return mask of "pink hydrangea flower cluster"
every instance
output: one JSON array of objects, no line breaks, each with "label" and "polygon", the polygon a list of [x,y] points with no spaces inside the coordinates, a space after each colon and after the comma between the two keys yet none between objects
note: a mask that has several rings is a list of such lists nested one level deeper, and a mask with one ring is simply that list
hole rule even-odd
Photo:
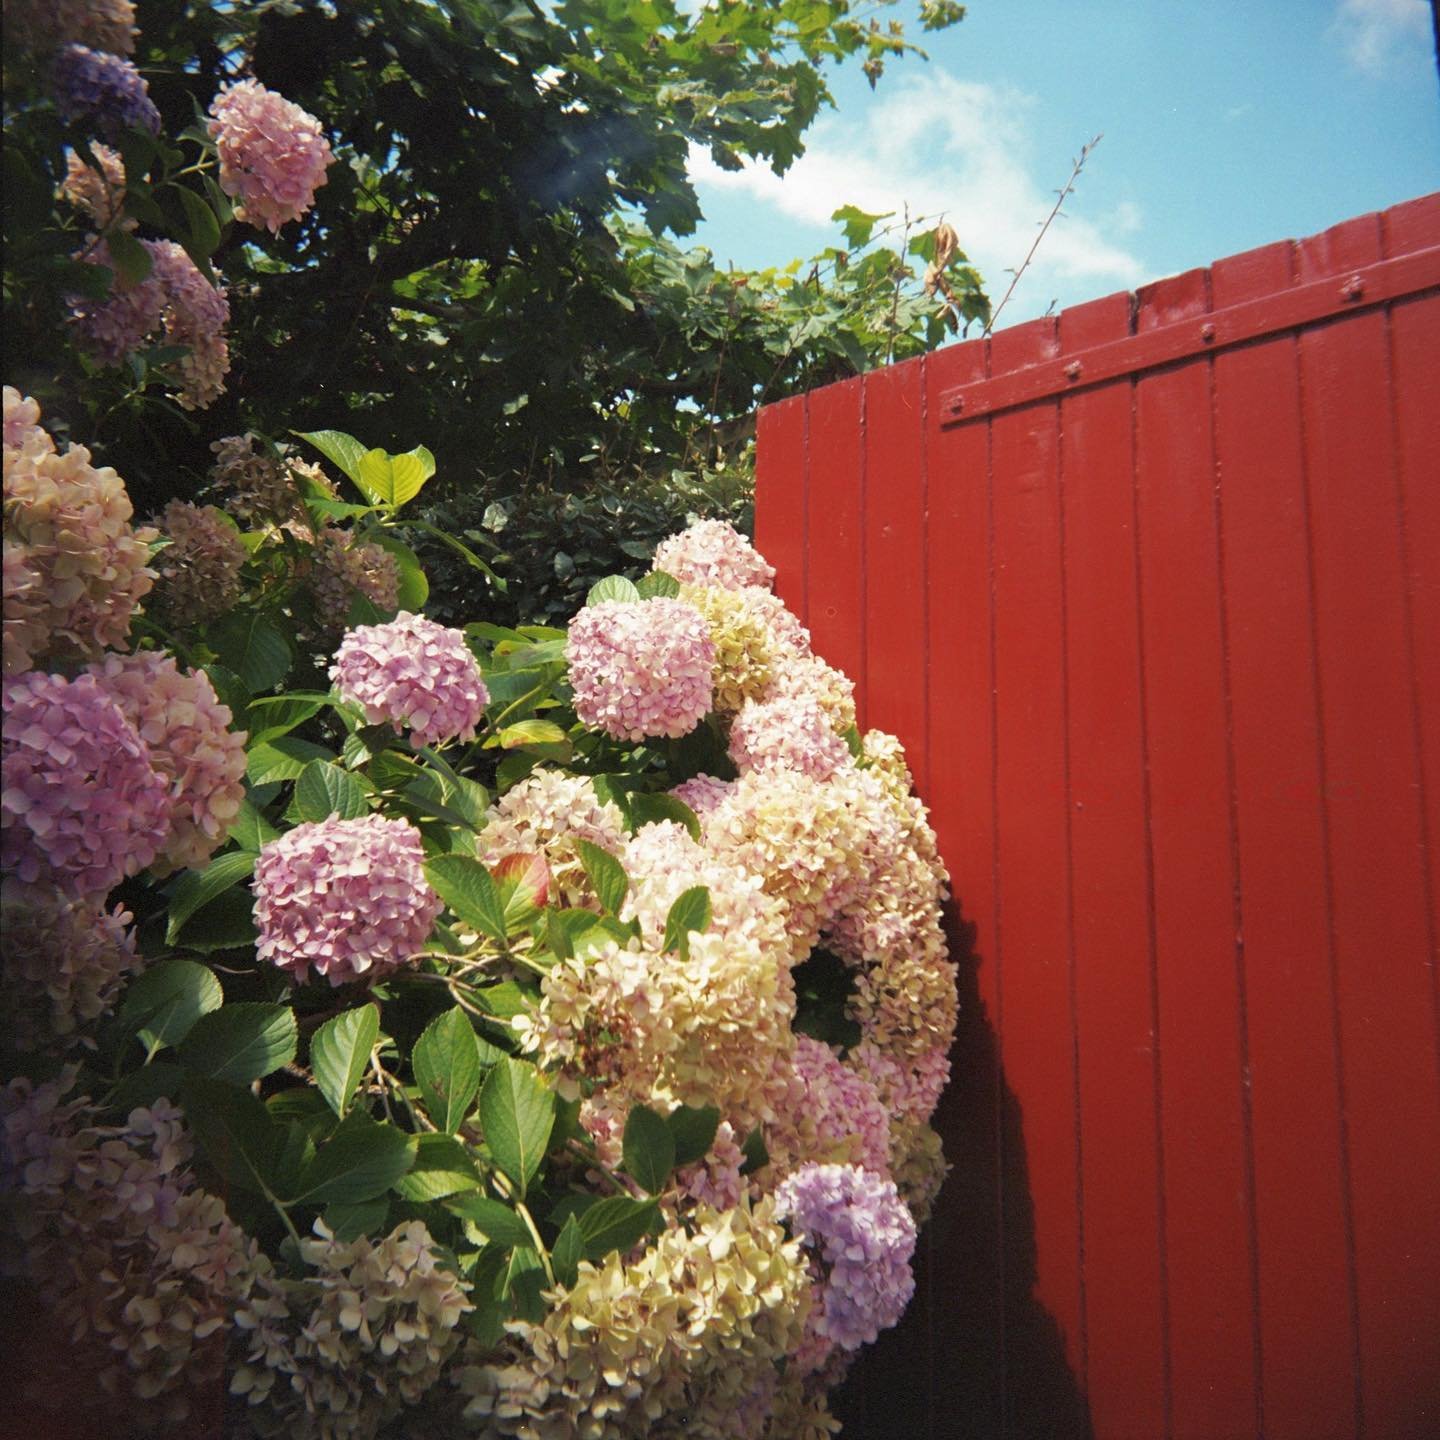
[{"label": "pink hydrangea flower cluster", "polygon": [[393,610],[398,596],[399,572],[395,556],[381,546],[357,541],[349,532],[327,525],[313,535],[314,557],[306,577],[312,608],[308,618],[317,635],[331,637],[344,631],[357,596],[362,596],[383,612]]},{"label": "pink hydrangea flower cluster", "polygon": [[133,511],[123,483],[112,467],[92,467],[89,450],[75,444],[60,454],[38,420],[38,407],[9,386],[4,388],[5,433],[3,490],[5,518],[4,587],[4,664],[7,674],[26,670],[39,656],[92,657],[108,647],[123,647],[136,603],[149,591],[155,577],[148,565],[148,544],[157,532],[130,526]]},{"label": "pink hydrangea flower cluster", "polygon": [[137,222],[131,217],[123,216],[126,187],[126,174],[122,158],[116,151],[97,141],[90,146],[91,153],[100,166],[98,170],[90,165],[76,152],[71,152],[67,159],[67,176],[60,189],[61,197],[88,216],[97,230],[105,231],[113,224],[126,231],[135,230]]},{"label": "pink hydrangea flower cluster", "polygon": [[240,598],[241,572],[248,554],[235,524],[215,505],[198,506],[188,501],[171,500],[160,518],[160,530],[171,543],[156,556],[157,583],[149,605],[162,611],[172,622],[187,627],[226,614]]},{"label": "pink hydrangea flower cluster", "polygon": [[250,78],[224,88],[211,103],[208,128],[217,145],[220,161],[219,183],[224,193],[238,200],[236,218],[276,234],[282,225],[303,215],[312,206],[315,191],[326,183],[326,170],[334,158],[316,117]]},{"label": "pink hydrangea flower cluster", "polygon": [[426,942],[443,905],[425,879],[420,834],[409,822],[374,815],[303,823],[262,848],[254,873],[254,916],[260,936],[256,954],[305,980],[311,967],[334,986],[368,977],[378,978],[408,964]]},{"label": "pink hydrangea flower cluster", "polygon": [[225,837],[243,802],[246,732],[230,730],[231,709],[220,703],[209,678],[202,670],[182,675],[171,655],[148,651],[132,655],[110,655],[89,670],[126,716],[148,748],[152,767],[170,782],[169,834],[151,869],[159,877],[181,868],[201,868]]},{"label": "pink hydrangea flower cluster", "polygon": [[125,876],[139,872],[155,858],[169,833],[169,785],[152,766],[149,749],[119,708],[92,675],[67,678],[36,672],[4,680],[3,792],[0,796],[4,866],[24,883],[49,882],[67,896],[102,896]]},{"label": "pink hydrangea flower cluster", "polygon": [[576,713],[585,725],[600,729],[615,738],[637,741],[650,737],[678,737],[692,731],[710,710],[715,649],[704,617],[691,605],[667,597],[636,603],[608,601],[583,609],[570,624],[567,651]]},{"label": "pink hydrangea flower cluster", "polygon": [[[79,295],[70,297],[71,317],[81,344],[103,364],[116,365],[162,328],[167,342],[188,348],[179,364],[182,383],[174,398],[187,410],[206,408],[224,391],[224,378],[229,369],[228,345],[224,332],[230,316],[225,289],[213,287],[179,245],[171,241],[141,240],[153,263],[149,276],[131,285],[116,284],[103,302]],[[82,253],[85,262],[115,268],[107,245],[102,241]]]},{"label": "pink hydrangea flower cluster", "polygon": [[370,724],[389,723],[409,730],[413,744],[436,745],[453,739],[472,740],[488,702],[488,692],[463,633],[410,612],[401,612],[393,622],[353,628],[343,639],[329,673],[343,698],[361,705]]},{"label": "pink hydrangea flower cluster", "polygon": [[873,1084],[882,1102],[889,1112],[905,1120],[920,1122],[927,1121],[933,1113],[950,1076],[948,1046],[939,1044],[915,1057],[908,1057],[905,1064],[867,1039],[849,1053],[849,1063]]},{"label": "pink hydrangea flower cluster", "polygon": [[3,912],[6,952],[0,1003],[11,1024],[15,1039],[23,1050],[61,1052],[81,1041],[80,1030],[112,1009],[124,978],[141,968],[129,925],[134,917],[120,905],[107,912],[90,902],[65,899],[48,886],[24,886],[11,881],[4,886]]},{"label": "pink hydrangea flower cluster", "polygon": [[750,541],[725,521],[702,518],[686,530],[661,541],[654,554],[653,569],[672,575],[683,584],[733,589],[747,586],[770,587],[776,572],[754,549]]},{"label": "pink hydrangea flower cluster", "polygon": [[789,1218],[793,1230],[818,1262],[823,1277],[812,1321],[815,1331],[839,1349],[854,1350],[874,1341],[880,1331],[896,1324],[913,1294],[914,1280],[910,1265],[916,1241],[916,1225],[892,1181],[852,1165],[805,1165],[779,1184],[776,1193],[776,1213]]},{"label": "pink hydrangea flower cluster", "polygon": [[814,1124],[814,1154],[846,1158],[867,1170],[884,1176],[889,1174],[889,1116],[870,1081],[845,1064],[827,1044],[802,1034],[794,1036],[793,1069],[805,1088],[804,1109],[806,1128]]},{"label": "pink hydrangea flower cluster", "polygon": [[750,700],[741,707],[732,724],[728,752],[740,773],[786,766],[820,780],[828,780],[841,769],[854,763],[847,744],[835,731],[817,698],[807,696],[786,696],[759,703]]},{"label": "pink hydrangea flower cluster", "polygon": [[701,773],[673,788],[670,793],[687,806],[699,817],[705,816],[721,803],[733,788],[735,782],[723,780],[705,773]]}]

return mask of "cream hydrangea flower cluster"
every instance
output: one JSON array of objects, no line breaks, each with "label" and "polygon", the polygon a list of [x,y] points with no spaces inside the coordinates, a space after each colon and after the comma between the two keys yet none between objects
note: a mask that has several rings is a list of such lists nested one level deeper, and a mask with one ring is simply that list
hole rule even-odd
[{"label": "cream hydrangea flower cluster", "polygon": [[4,389],[3,489],[5,520],[4,666],[6,673],[21,673],[40,657],[93,658],[107,648],[123,647],[135,607],[155,582],[148,549],[157,532],[131,526],[133,511],[125,486],[113,468],[92,466],[87,448],[72,444],[61,454],[39,422],[39,407],[8,385]]},{"label": "cream hydrangea flower cluster", "polygon": [[90,146],[90,152],[99,165],[98,169],[91,166],[77,153],[72,151],[67,158],[67,176],[60,189],[60,196],[85,214],[97,230],[102,232],[114,225],[125,231],[136,229],[137,221],[123,215],[126,188],[126,175],[122,157],[113,149],[97,141]]},{"label": "cream hydrangea flower cluster", "polygon": [[542,1324],[512,1323],[506,1364],[471,1364],[459,1378],[468,1400],[465,1413],[486,1440],[587,1435],[612,1440],[697,1436],[710,1440],[758,1434],[753,1421],[744,1430],[728,1428],[748,1396],[759,1386],[773,1385],[774,1365],[800,1343],[809,1304],[808,1285],[797,1247],[777,1222],[771,1200],[718,1213],[701,1204],[692,1219],[693,1234],[682,1228],[668,1230],[635,1261],[613,1253],[599,1266],[582,1261],[578,1281],[563,1294]]},{"label": "cream hydrangea flower cluster", "polygon": [[241,1357],[230,1380],[230,1393],[244,1398],[266,1433],[312,1440],[367,1440],[402,1410],[417,1405],[439,1380],[463,1338],[458,1322],[473,1308],[465,1288],[441,1256],[424,1222],[410,1219],[377,1242],[364,1237],[342,1243],[318,1220],[314,1237],[300,1241],[299,1252],[308,1269],[298,1281],[263,1274],[235,1315]]}]

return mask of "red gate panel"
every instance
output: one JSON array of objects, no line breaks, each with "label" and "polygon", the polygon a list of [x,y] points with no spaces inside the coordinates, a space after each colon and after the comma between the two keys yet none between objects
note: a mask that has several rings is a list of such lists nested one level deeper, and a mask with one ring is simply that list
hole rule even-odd
[{"label": "red gate panel", "polygon": [[771,407],[760,414],[756,538],[822,653],[856,679],[862,719],[904,740],[955,883],[963,1008],[952,1087],[936,1120],[954,1168],[920,1257],[913,1312],[862,1361],[845,1394],[846,1433],[855,1437],[1087,1435],[1109,1440],[1413,1439],[1440,1434],[1440,1000],[1436,953],[1440,859],[1440,196],[1430,196],[1296,243],[1285,242]]}]

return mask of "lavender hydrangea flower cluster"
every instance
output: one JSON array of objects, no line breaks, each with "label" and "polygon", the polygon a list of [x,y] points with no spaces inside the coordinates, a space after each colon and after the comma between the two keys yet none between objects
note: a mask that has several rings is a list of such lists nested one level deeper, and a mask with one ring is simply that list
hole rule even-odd
[{"label": "lavender hydrangea flower cluster", "polygon": [[880,1330],[896,1324],[915,1290],[910,1263],[916,1240],[915,1222],[892,1182],[852,1165],[802,1165],[781,1183],[776,1192],[777,1213],[790,1219],[794,1231],[816,1258],[823,1278],[812,1321],[816,1333],[840,1349],[854,1350],[875,1340]]},{"label": "lavender hydrangea flower cluster", "polygon": [[490,697],[463,633],[409,612],[402,612],[390,623],[356,627],[345,635],[329,673],[344,698],[360,705],[371,724],[388,723],[409,730],[414,744],[435,745],[454,739],[472,740]]},{"label": "lavender hydrangea flower cluster", "polygon": [[315,190],[326,183],[326,170],[334,157],[315,117],[251,78],[224,88],[211,104],[208,127],[220,153],[220,188],[238,200],[236,218],[276,233],[282,225],[303,215],[313,204]]},{"label": "lavender hydrangea flower cluster", "polygon": [[636,741],[655,736],[677,737],[689,733],[710,710],[715,649],[704,617],[692,606],[676,599],[658,598],[639,603],[608,601],[584,608],[570,624],[567,652],[576,713],[584,724],[600,729],[615,738]]},{"label": "lavender hydrangea flower cluster", "polygon": [[136,873],[154,860],[169,832],[169,785],[152,766],[149,749],[119,708],[91,674],[72,679],[34,672],[4,681],[3,795],[0,799],[4,867],[26,883],[49,882],[69,897],[102,896],[125,876]]},{"label": "lavender hydrangea flower cluster", "polygon": [[334,986],[367,977],[378,978],[407,964],[426,942],[442,904],[425,879],[420,834],[409,822],[372,815],[346,820],[336,818],[300,824],[263,848],[254,870],[254,915],[260,937],[256,954],[305,980],[311,967]]},{"label": "lavender hydrangea flower cluster", "polygon": [[66,44],[56,55],[51,74],[57,108],[66,121],[83,120],[108,139],[116,139],[125,129],[136,128],[158,136],[162,119],[148,92],[148,84],[132,62],[117,55],[76,44]]}]

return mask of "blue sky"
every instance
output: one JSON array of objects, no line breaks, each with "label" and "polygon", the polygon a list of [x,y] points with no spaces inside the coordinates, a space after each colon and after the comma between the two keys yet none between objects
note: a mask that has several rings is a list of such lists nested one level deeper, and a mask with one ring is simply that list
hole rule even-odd
[{"label": "blue sky", "polygon": [[974,0],[961,24],[936,36],[919,36],[912,6],[898,8],[932,57],[892,62],[873,94],[855,65],[829,75],[837,103],[809,131],[806,154],[782,180],[760,167],[726,175],[697,153],[691,163],[707,219],[695,237],[722,261],[757,269],[813,254],[839,239],[827,216],[840,205],[947,216],[998,301],[1084,142],[1104,132],[1071,197],[1005,312],[1004,325],[1139,284],[1277,239],[1307,235],[1347,218],[1440,188],[1440,99],[1428,2],[1415,0]]}]

